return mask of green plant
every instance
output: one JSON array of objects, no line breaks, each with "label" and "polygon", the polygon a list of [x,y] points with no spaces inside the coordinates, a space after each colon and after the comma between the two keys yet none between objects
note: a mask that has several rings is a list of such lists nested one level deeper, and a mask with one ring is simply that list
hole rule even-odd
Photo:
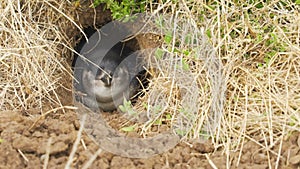
[{"label": "green plant", "polygon": [[134,125],[130,126],[121,128],[121,130],[127,132],[131,132],[135,130],[136,126],[137,125]]},{"label": "green plant", "polygon": [[130,115],[135,115],[138,113],[135,111],[134,110],[130,100],[128,102],[125,98],[123,101],[123,105],[120,105],[119,108],[122,112],[127,113]]},{"label": "green plant", "polygon": [[119,19],[126,18],[135,13],[142,13],[145,11],[145,7],[146,1],[144,0],[140,1],[130,0],[124,0],[120,2],[119,2],[115,0],[94,0],[93,6],[96,7],[101,4],[101,3],[106,4],[106,9],[108,9],[111,11],[113,19]]}]

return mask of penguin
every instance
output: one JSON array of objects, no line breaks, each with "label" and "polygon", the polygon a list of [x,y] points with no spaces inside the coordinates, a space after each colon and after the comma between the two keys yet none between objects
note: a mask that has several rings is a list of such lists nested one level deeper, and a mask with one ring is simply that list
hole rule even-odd
[{"label": "penguin", "polygon": [[[101,45],[106,42],[97,43],[100,38],[100,32],[89,28],[88,36],[89,44],[85,41],[80,43],[76,50],[91,62],[88,62],[81,60],[79,65],[81,71],[77,71],[79,75],[80,86],[79,89],[87,95],[81,97],[80,101],[88,107],[94,110],[99,108],[103,111],[113,111],[123,104],[124,100],[130,100],[137,93],[140,86],[137,76],[139,70],[141,69],[139,59],[135,56],[127,57],[135,51],[133,51],[123,43],[119,42],[111,48],[107,49],[106,45]],[[98,37],[94,35],[98,33]],[[89,32],[94,30],[94,33]]]},{"label": "penguin", "polygon": [[100,63],[99,68],[95,74],[93,70],[88,67],[82,71],[82,84],[84,92],[87,94],[87,98],[83,100],[84,104],[91,108],[99,108],[104,111],[112,111],[117,109],[119,105],[123,104],[124,99],[128,100],[135,94],[134,90],[130,91],[130,76],[126,65],[120,65],[117,60],[111,59],[105,59]]}]

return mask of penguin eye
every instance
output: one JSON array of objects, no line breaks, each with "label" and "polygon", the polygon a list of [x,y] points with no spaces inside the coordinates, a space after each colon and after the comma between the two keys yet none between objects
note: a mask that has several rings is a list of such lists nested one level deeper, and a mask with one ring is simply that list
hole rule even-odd
[{"label": "penguin eye", "polygon": [[101,66],[99,70],[98,68],[96,75],[99,76],[97,75],[102,75],[103,73],[103,68]]},{"label": "penguin eye", "polygon": [[107,73],[100,69],[99,68],[96,74],[95,79],[99,80],[107,75]]}]

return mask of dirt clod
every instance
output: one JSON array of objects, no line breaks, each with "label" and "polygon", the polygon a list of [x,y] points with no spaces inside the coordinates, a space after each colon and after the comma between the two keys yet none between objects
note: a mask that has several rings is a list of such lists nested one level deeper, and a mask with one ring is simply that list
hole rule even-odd
[{"label": "dirt clod", "polygon": [[126,158],[122,157],[115,156],[112,160],[111,163],[111,168],[114,169],[128,169],[135,168],[135,166],[131,159]]},{"label": "dirt clod", "polygon": [[300,155],[296,155],[296,156],[291,157],[289,160],[290,163],[296,165],[296,164],[300,164]]}]

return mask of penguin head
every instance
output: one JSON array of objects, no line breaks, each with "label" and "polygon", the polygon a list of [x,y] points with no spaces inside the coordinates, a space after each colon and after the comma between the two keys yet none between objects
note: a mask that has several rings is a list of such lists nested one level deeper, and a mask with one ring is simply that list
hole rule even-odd
[{"label": "penguin head", "polygon": [[115,85],[119,85],[124,84],[128,77],[128,71],[125,66],[120,65],[118,66],[114,66],[113,63],[109,63],[111,64],[102,64],[98,70],[95,77],[95,80],[101,82],[101,83],[104,87],[108,88],[112,87],[113,83]]},{"label": "penguin head", "polygon": [[101,67],[97,72],[95,79],[95,80],[100,81],[101,81],[104,86],[106,87],[110,87],[112,82],[113,76],[113,72],[110,70],[106,70],[105,67]]}]

